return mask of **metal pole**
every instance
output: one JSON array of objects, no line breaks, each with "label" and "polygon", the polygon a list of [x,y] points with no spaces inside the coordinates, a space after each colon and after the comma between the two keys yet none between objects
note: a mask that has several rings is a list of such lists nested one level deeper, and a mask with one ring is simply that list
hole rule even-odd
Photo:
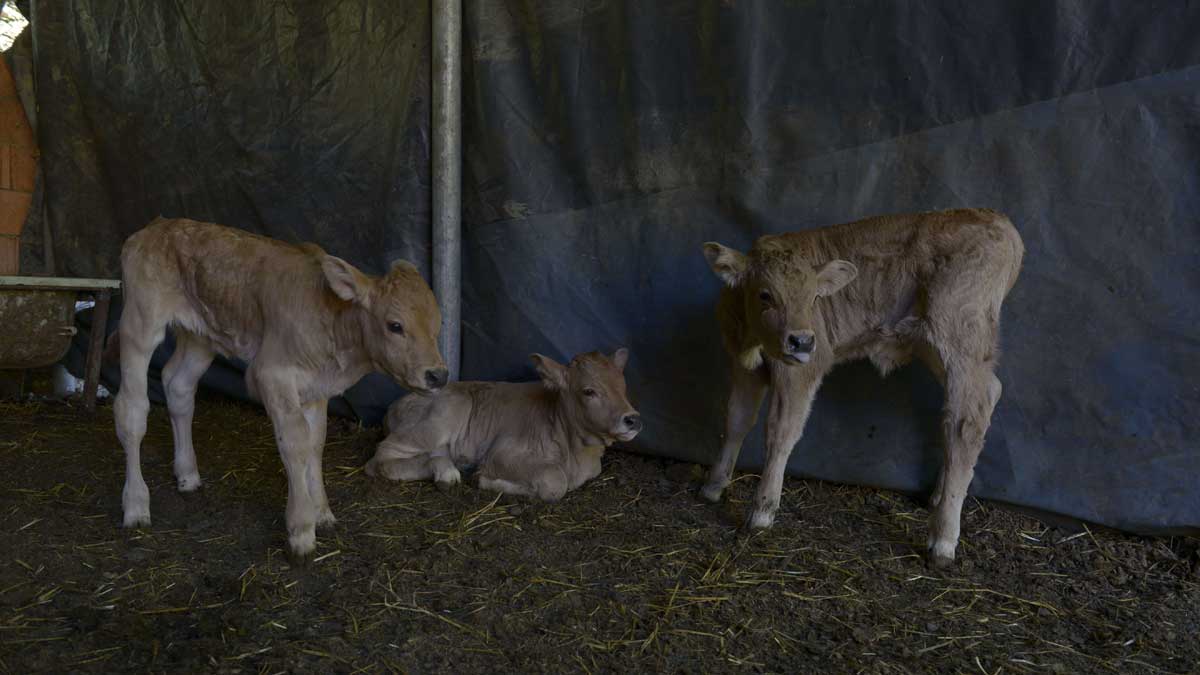
[{"label": "metal pole", "polygon": [[461,64],[462,0],[432,0],[432,244],[433,290],[438,300],[442,316],[442,325],[439,342],[452,381],[459,379],[461,351],[461,173],[462,159],[461,136]]}]

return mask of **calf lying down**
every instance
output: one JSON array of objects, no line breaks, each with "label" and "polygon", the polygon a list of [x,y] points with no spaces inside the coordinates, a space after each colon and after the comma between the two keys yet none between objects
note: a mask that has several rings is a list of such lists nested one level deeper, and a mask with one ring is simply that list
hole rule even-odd
[{"label": "calf lying down", "polygon": [[620,349],[610,356],[595,352],[578,355],[566,367],[543,355],[530,356],[542,382],[518,383],[462,382],[449,384],[435,395],[410,395],[391,405],[385,422],[389,433],[365,468],[367,474],[395,480],[434,480],[444,488],[461,482],[460,469],[477,467],[479,488],[555,501],[600,473],[603,450],[616,440],[631,441],[643,427],[640,417],[627,400],[623,371],[629,355],[627,349]]}]

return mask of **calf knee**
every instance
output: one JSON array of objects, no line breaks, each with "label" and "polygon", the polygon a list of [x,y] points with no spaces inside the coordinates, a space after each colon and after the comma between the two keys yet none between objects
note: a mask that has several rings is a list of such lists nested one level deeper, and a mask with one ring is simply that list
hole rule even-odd
[{"label": "calf knee", "polygon": [[146,420],[149,409],[149,402],[144,398],[135,398],[130,393],[123,389],[118,395],[114,404],[114,413],[116,430],[120,441],[123,443],[139,441],[144,435],[146,430]]},{"label": "calf knee", "polygon": [[566,486],[560,483],[551,483],[549,484],[543,484],[538,487],[538,495],[541,500],[552,503],[560,500],[565,496],[566,490]]},{"label": "calf knee", "polygon": [[169,411],[172,415],[189,414],[194,413],[194,388],[185,385],[180,382],[178,378],[171,378],[165,382],[165,394],[167,401]]}]

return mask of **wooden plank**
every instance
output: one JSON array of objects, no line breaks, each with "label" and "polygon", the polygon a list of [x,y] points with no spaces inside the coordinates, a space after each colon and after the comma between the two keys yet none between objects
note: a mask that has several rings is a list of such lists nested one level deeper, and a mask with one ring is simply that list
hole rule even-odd
[{"label": "wooden plank", "polygon": [[108,279],[71,278],[55,277],[5,276],[0,276],[0,288],[36,289],[43,290],[78,290],[83,291],[105,289],[116,290],[120,288],[121,280]]}]

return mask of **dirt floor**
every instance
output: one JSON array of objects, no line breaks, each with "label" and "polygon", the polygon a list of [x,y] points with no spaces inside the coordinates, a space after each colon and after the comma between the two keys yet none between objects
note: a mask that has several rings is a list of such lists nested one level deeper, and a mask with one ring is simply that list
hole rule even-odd
[{"label": "dirt floor", "polygon": [[760,671],[837,673],[1196,672],[1200,667],[1200,590],[1196,538],[1147,539],[1091,529],[1073,534],[993,505],[968,501],[959,563],[945,575],[927,570],[916,545],[926,537],[925,510],[918,500],[888,492],[789,479],[775,528],[748,536],[735,529],[756,480],[745,475],[733,485],[729,504],[707,506],[694,499],[700,467],[610,451],[601,477],[554,506],[527,502],[467,488],[447,496],[430,484],[395,484],[369,479],[359,470],[382,432],[334,422],[326,451],[326,478],[338,525],[321,533],[316,560],[293,570],[282,551],[285,484],[268,419],[253,406],[212,398],[199,400],[195,436],[204,489],[192,495],[177,494],[171,472],[171,432],[165,409],[154,407],[142,458],[151,493],[153,527],[131,532],[119,528],[123,466],[108,404],[90,419],[77,406],[51,402],[0,403],[0,668],[6,672],[380,672],[646,672]]}]

